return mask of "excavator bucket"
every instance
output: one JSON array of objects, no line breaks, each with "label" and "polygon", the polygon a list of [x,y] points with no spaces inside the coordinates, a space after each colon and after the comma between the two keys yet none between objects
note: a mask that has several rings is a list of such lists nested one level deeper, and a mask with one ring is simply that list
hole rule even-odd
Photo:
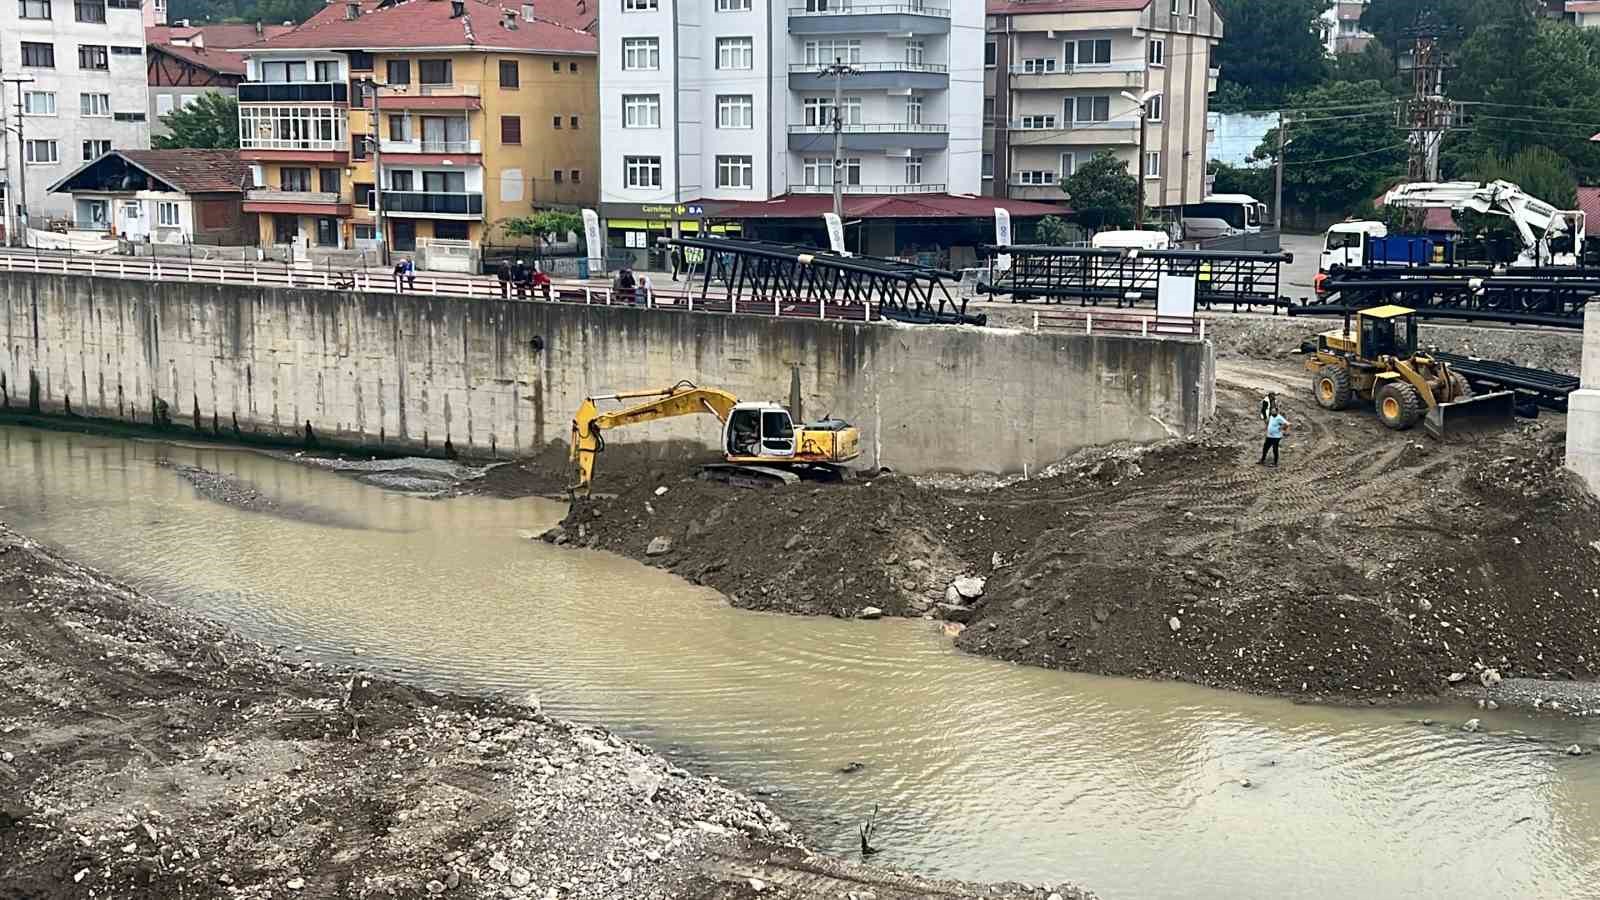
[{"label": "excavator bucket", "polygon": [[1425,417],[1424,425],[1428,433],[1436,439],[1443,439],[1447,435],[1457,435],[1506,427],[1514,422],[1514,409],[1515,393],[1511,391],[1499,391],[1439,405],[1430,410]]}]

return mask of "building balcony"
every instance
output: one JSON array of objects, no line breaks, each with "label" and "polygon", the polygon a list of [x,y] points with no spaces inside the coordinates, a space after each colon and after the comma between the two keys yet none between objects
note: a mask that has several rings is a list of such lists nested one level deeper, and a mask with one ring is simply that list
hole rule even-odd
[{"label": "building balcony", "polygon": [[344,82],[246,82],[238,85],[238,99],[240,103],[334,103],[347,104],[349,100],[349,85]]},{"label": "building balcony", "polygon": [[385,190],[381,192],[382,210],[384,216],[411,218],[434,218],[479,219],[483,218],[484,198],[482,193],[463,193]]},{"label": "building balcony", "polygon": [[1100,122],[1071,122],[1061,123],[1056,118],[1042,124],[1039,117],[1011,119],[1007,128],[1014,134],[1020,133],[1026,135],[1026,142],[1035,145],[1101,145],[1136,144],[1138,140],[1139,121],[1136,116]]},{"label": "building balcony", "polygon": [[[943,90],[949,87],[948,65],[890,61],[886,62],[850,63],[855,72],[842,78],[844,90]],[[792,64],[790,68],[789,81],[792,91],[816,91],[833,90],[833,77],[819,74],[820,65]]]},{"label": "building balcony", "polygon": [[388,85],[380,86],[378,102],[380,109],[436,109],[479,110],[482,106],[481,84],[474,82],[453,82],[451,83],[428,84]]},{"label": "building balcony", "polygon": [[1047,184],[1025,183],[1013,181],[1007,184],[1006,194],[1010,199],[1027,200],[1045,202],[1066,202],[1068,198],[1059,184]]},{"label": "building balcony", "polygon": [[[892,149],[931,150],[945,149],[948,145],[948,124],[874,123],[870,124],[850,124],[843,126],[843,149],[857,151],[882,151]],[[834,125],[790,125],[788,149],[798,152],[832,152]]]},{"label": "building balcony", "polygon": [[346,216],[351,214],[351,204],[336,192],[295,191],[263,188],[246,191],[242,210],[249,213],[271,213]]},{"label": "building balcony", "polygon": [[950,26],[950,9],[931,6],[916,1],[896,3],[854,3],[847,0],[830,0],[828,9],[809,9],[805,6],[791,7],[789,11],[789,33],[796,35],[823,34],[949,34]]},{"label": "building balcony", "polygon": [[482,148],[479,140],[457,141],[433,141],[416,139],[404,141],[384,140],[380,141],[380,151],[385,158],[385,164],[410,162],[473,166],[481,165]]},{"label": "building balcony", "polygon": [[[947,193],[947,184],[918,183],[920,184],[845,184],[842,193],[849,195],[939,194]],[[790,194],[820,194],[831,195],[833,191],[832,184],[790,184],[787,189]]]},{"label": "building balcony", "polygon": [[1023,90],[1110,89],[1118,90],[1143,87],[1146,67],[1143,63],[1118,63],[1061,67],[1055,58],[1043,58],[1012,65],[1009,69],[1012,89]]}]

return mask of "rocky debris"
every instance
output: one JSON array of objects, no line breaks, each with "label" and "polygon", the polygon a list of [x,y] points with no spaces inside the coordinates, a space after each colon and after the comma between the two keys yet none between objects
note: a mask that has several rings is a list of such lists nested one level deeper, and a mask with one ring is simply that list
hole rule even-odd
[{"label": "rocky debris", "polygon": [[648,557],[659,557],[671,552],[673,545],[671,538],[664,536],[658,536],[651,539],[644,554]]},{"label": "rocky debris", "polygon": [[953,603],[941,603],[936,606],[940,618],[950,622],[964,625],[970,623],[975,612],[971,607]]},{"label": "rocky debris", "polygon": [[953,581],[950,586],[961,599],[968,601],[975,600],[983,596],[986,583],[986,579],[972,576],[964,576]]},{"label": "rocky debris", "polygon": [[1464,682],[1468,677],[1466,673],[1462,672],[1452,672],[1446,679],[1449,684],[1458,684]]},{"label": "rocky debris", "polygon": [[1477,718],[1471,718],[1461,725],[1461,730],[1469,733],[1481,731],[1481,720]]},{"label": "rocky debris", "polygon": [[1182,627],[1182,623],[1178,616],[1173,616],[1168,619],[1168,625],[1170,630],[1175,633],[1180,631]]},{"label": "rocky debris", "polygon": [[1565,749],[1565,754],[1569,756],[1581,756],[1586,755],[1587,752],[1579,744],[1573,744]]},{"label": "rocky debris", "polygon": [[883,611],[879,608],[874,606],[865,606],[856,613],[856,618],[864,620],[874,620],[881,619],[883,615]]}]

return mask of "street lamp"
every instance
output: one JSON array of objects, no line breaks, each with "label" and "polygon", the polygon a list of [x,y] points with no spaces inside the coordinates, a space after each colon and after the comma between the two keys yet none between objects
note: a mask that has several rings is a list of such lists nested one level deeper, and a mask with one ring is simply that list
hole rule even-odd
[{"label": "street lamp", "polygon": [[1140,123],[1139,148],[1137,167],[1138,174],[1137,207],[1135,229],[1142,229],[1145,210],[1145,178],[1147,135],[1147,130],[1150,101],[1161,96],[1163,92],[1158,89],[1148,89],[1137,95],[1127,91],[1120,92],[1121,96],[1137,104]]},{"label": "street lamp", "polygon": [[[372,199],[373,203],[375,237],[378,243],[380,265],[388,266],[388,245],[383,225],[383,204],[382,197],[383,183],[381,167],[381,123],[379,111],[379,94],[381,85],[372,79],[363,79],[359,83],[369,93],[371,100],[368,146],[373,163],[374,179]],[[391,91],[404,92],[404,86],[391,86]]]},{"label": "street lamp", "polygon": [[[28,246],[28,219],[26,181],[26,167],[24,131],[24,110],[22,85],[36,80],[32,75],[25,74],[7,75],[1,80],[16,85],[17,108],[16,112],[17,122],[15,129],[17,136],[17,162],[19,178],[20,212],[18,233],[24,247]],[[3,92],[0,92],[0,110],[3,110]],[[9,197],[7,219],[9,219]]]}]

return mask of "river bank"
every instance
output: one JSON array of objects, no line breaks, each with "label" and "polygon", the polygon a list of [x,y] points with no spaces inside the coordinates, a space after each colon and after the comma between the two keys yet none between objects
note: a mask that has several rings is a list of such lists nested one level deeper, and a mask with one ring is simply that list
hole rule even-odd
[{"label": "river bank", "polygon": [[[617,552],[721,591],[738,608],[838,617],[923,616],[942,620],[964,650],[1030,665],[1109,675],[1181,680],[1208,686],[1332,702],[1399,703],[1451,695],[1495,676],[1590,682],[1600,675],[1600,635],[1591,612],[1600,590],[1600,504],[1561,467],[1562,421],[1557,415],[1470,440],[1435,443],[1420,432],[1394,435],[1362,411],[1330,413],[1305,398],[1304,374],[1290,364],[1260,363],[1224,367],[1216,417],[1199,436],[1156,445],[1085,452],[1028,479],[879,479],[756,493],[693,480],[689,463],[631,463],[612,452],[600,464],[595,498],[576,506],[555,539]],[[1293,426],[1280,468],[1260,467],[1255,401],[1275,389]],[[523,484],[536,484],[542,461],[517,464]],[[545,483],[566,468],[555,462]]]},{"label": "river bank", "polygon": [[[0,525],[0,734],[0,898],[339,897],[833,897],[862,889],[883,897],[1048,897],[1052,889],[933,882],[811,854],[783,819],[762,803],[682,768],[605,730],[545,716],[532,697],[521,703],[429,692],[350,668],[290,662],[214,623],[137,593]],[[1053,890],[1064,898],[1088,896],[1064,886]]]}]

